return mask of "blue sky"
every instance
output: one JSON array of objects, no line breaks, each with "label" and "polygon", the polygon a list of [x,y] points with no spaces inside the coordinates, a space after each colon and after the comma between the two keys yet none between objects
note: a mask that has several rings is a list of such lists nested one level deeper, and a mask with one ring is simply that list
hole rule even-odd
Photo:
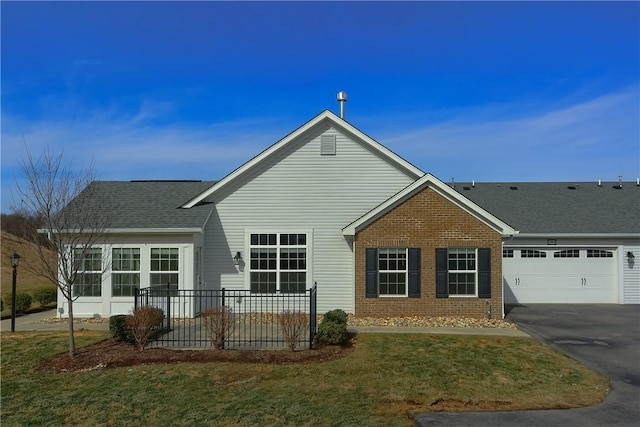
[{"label": "blue sky", "polygon": [[636,2],[470,2],[335,2],[232,3],[212,2],[1,2],[2,212],[8,212],[26,143],[36,155],[47,145],[79,169],[93,160],[99,177],[108,180],[153,179],[219,179],[326,108],[338,113],[336,91],[347,90],[346,120],[418,167],[447,181],[595,181],[636,180],[640,173],[640,3]]}]

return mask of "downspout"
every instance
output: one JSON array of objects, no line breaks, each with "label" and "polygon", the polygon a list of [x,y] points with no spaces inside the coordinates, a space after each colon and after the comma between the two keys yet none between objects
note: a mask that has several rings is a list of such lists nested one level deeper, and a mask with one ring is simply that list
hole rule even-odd
[{"label": "downspout", "polygon": [[[502,262],[501,261],[502,271],[501,277],[502,285],[501,283],[502,289],[501,297],[502,299],[501,303],[502,309],[502,318],[503,320],[506,316],[505,310],[504,291],[504,282],[505,284],[504,275],[504,267]],[[514,236],[513,234],[508,236],[508,241],[513,241]],[[502,243],[502,248],[504,251],[504,246],[505,242],[504,240]],[[502,258],[502,254],[498,254],[501,256]],[[501,259],[504,260],[504,258]]]}]

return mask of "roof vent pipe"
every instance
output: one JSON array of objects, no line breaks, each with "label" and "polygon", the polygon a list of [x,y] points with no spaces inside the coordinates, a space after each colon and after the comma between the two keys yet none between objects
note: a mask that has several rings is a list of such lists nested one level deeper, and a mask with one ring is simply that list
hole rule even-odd
[{"label": "roof vent pipe", "polygon": [[601,187],[602,187],[602,182],[599,178],[598,182],[598,186]]},{"label": "roof vent pipe", "polygon": [[337,99],[340,105],[340,118],[344,120],[344,108],[345,104],[347,101],[347,93],[344,91],[339,91],[337,94]]},{"label": "roof vent pipe", "polygon": [[622,175],[619,175],[619,187],[622,188]]}]

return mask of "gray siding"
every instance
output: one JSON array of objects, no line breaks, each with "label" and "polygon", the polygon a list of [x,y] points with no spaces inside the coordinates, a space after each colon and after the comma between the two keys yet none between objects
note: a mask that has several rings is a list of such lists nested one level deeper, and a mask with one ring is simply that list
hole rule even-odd
[{"label": "gray siding", "polygon": [[[351,245],[342,235],[341,229],[418,178],[380,157],[367,146],[327,125],[321,125],[281,149],[211,196],[206,200],[215,203],[215,210],[207,226],[205,234],[205,288],[247,289],[248,267],[242,271],[233,265],[232,256],[237,251],[241,251],[244,259],[248,259],[248,243],[245,238],[246,231],[275,232],[312,232],[312,244],[309,255],[312,282],[318,282],[318,308],[320,312],[340,307],[349,312],[354,312],[353,283],[353,254]],[[321,136],[323,135],[336,135],[336,155],[321,155]]]}]

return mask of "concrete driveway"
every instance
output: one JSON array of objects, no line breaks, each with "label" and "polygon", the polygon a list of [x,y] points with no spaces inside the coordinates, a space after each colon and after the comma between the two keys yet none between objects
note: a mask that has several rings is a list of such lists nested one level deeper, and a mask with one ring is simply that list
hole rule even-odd
[{"label": "concrete driveway", "polygon": [[559,425],[566,426],[640,426],[640,305],[587,304],[536,304],[534,305],[512,307],[507,314],[507,319],[516,323],[521,330],[608,377],[611,381],[611,392],[602,404],[586,408],[563,410],[522,411],[483,413],[429,413],[416,416],[416,426],[517,426],[546,427]]}]

